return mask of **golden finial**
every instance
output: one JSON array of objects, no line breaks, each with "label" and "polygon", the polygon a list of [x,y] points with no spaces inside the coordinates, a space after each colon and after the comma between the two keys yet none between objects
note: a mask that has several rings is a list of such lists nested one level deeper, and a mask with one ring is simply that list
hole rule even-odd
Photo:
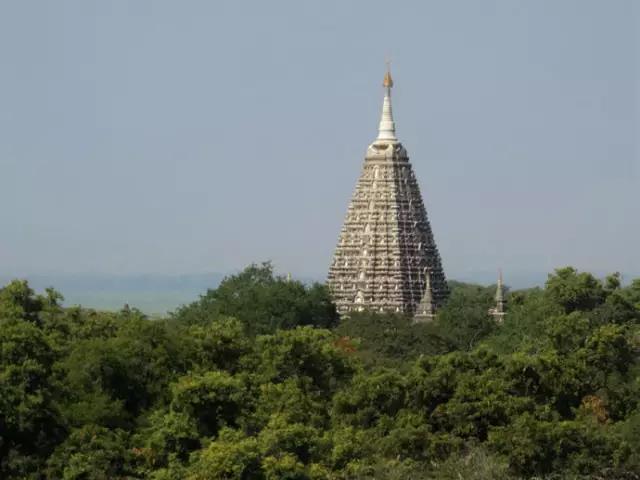
[{"label": "golden finial", "polygon": [[391,76],[390,69],[390,60],[386,61],[387,66],[387,70],[385,73],[384,79],[383,81],[383,85],[385,88],[389,88],[393,87],[393,80]]}]

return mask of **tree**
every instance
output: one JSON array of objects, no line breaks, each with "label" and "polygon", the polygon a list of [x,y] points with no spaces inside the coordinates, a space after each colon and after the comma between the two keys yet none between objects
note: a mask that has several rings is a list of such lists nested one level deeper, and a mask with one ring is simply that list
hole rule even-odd
[{"label": "tree", "polygon": [[134,307],[111,313],[62,306],[58,292],[35,293],[25,282],[14,282],[0,290],[0,476],[9,480],[139,478],[154,480],[209,479],[370,480],[489,478],[634,478],[640,464],[638,437],[640,421],[640,282],[624,285],[615,273],[602,283],[590,275],[563,268],[550,277],[547,288],[510,292],[508,316],[497,326],[487,314],[494,289],[455,283],[451,300],[433,323],[414,324],[408,316],[355,313],[331,330],[318,328],[335,310],[326,308],[325,290],[274,277],[269,265],[249,268],[169,319],[150,319]]},{"label": "tree", "polygon": [[361,374],[355,377],[349,387],[335,395],[333,409],[336,420],[355,426],[366,428],[373,427],[384,416],[394,417],[405,405],[406,391],[406,382],[402,375],[393,370],[385,369],[365,374]]},{"label": "tree", "polygon": [[595,425],[587,422],[575,421],[542,421],[529,414],[524,414],[511,425],[494,429],[489,436],[489,444],[507,457],[511,471],[518,475],[527,476],[562,472],[581,475],[591,474],[604,467],[612,466],[612,454],[615,448]]},{"label": "tree", "polygon": [[36,470],[55,444],[62,436],[62,426],[54,404],[55,388],[50,375],[55,355],[46,338],[32,322],[21,320],[0,320],[0,477],[13,478],[26,478]]},{"label": "tree", "polygon": [[244,427],[248,430],[256,431],[265,427],[275,412],[289,422],[303,424],[323,429],[328,427],[330,417],[329,413],[330,405],[330,399],[321,392],[309,391],[307,384],[296,377],[291,377],[281,381],[262,383],[255,389],[258,393],[256,408],[249,420],[249,424]]},{"label": "tree", "polygon": [[589,311],[603,303],[606,297],[605,290],[600,282],[591,274],[585,272],[579,273],[574,267],[566,267],[555,270],[555,274],[550,275],[546,283],[545,292],[549,299],[564,309],[565,313],[570,313],[576,311]]},{"label": "tree", "polygon": [[316,392],[326,396],[330,396],[349,379],[353,372],[353,367],[348,357],[336,346],[335,337],[332,333],[326,330],[315,329],[307,326],[291,330],[285,330],[279,331],[272,335],[265,335],[257,339],[257,347],[259,355],[259,362],[258,373],[263,381],[279,383],[291,378],[295,379],[306,391]]},{"label": "tree", "polygon": [[238,371],[245,367],[244,362],[245,357],[251,353],[252,349],[241,322],[232,318],[219,318],[218,320],[203,324],[181,326],[174,332],[181,340],[180,352],[188,369],[192,371],[204,371],[218,369],[234,372]]},{"label": "tree", "polygon": [[451,345],[442,337],[438,328],[432,323],[414,323],[412,319],[405,315],[368,312],[355,312],[342,320],[334,331],[346,341],[350,342],[357,357],[370,367],[381,366],[400,367],[417,358],[421,355],[432,355],[444,353],[450,349]]},{"label": "tree", "polygon": [[467,351],[472,350],[481,340],[492,332],[496,327],[495,322],[487,313],[494,301],[495,288],[451,282],[452,287],[450,296],[443,308],[438,311],[435,324],[438,333],[449,345],[449,350],[457,349]]},{"label": "tree", "polygon": [[167,328],[166,323],[161,321],[151,321],[138,313],[132,312],[126,314],[120,321],[115,335],[106,339],[100,337],[77,341],[66,357],[58,365],[67,392],[62,407],[68,421],[76,427],[89,422],[104,426],[125,428],[137,415],[159,402],[168,401],[168,384],[186,370],[180,351],[180,344]]},{"label": "tree", "polygon": [[508,314],[503,324],[494,330],[491,335],[481,341],[482,345],[498,353],[507,354],[517,352],[526,352],[534,354],[548,348],[549,344],[548,330],[549,326],[549,318],[555,317],[564,313],[563,309],[549,300],[544,290],[536,288],[514,292],[510,296]]},{"label": "tree", "polygon": [[244,383],[241,379],[236,378],[223,371],[212,371],[201,374],[194,374],[182,377],[171,386],[172,398],[170,407],[172,411],[185,414],[194,421],[200,437],[215,437],[221,428],[228,426],[237,427],[240,416],[247,405],[248,400]]},{"label": "tree", "polygon": [[179,471],[187,464],[191,453],[201,448],[202,444],[196,419],[188,412],[161,409],[152,412],[146,420],[146,424],[132,439],[133,450],[136,455],[137,470],[145,479],[154,472],[178,470]]},{"label": "tree", "polygon": [[320,460],[322,457],[322,443],[321,432],[311,426],[300,423],[292,423],[286,416],[273,413],[266,427],[258,434],[258,440],[261,452],[264,457],[281,457],[285,455],[292,455],[299,462],[303,464],[308,464],[314,460]]},{"label": "tree", "polygon": [[455,454],[444,461],[437,463],[427,477],[430,480],[485,480],[489,479],[494,480],[508,480],[513,477],[509,476],[508,468],[508,464],[501,458],[491,455],[486,448],[479,446],[470,446],[463,451]]},{"label": "tree", "polygon": [[134,473],[132,465],[133,455],[128,446],[128,435],[123,430],[110,430],[103,427],[87,425],[73,431],[69,436],[56,450],[48,461],[46,472],[48,480],[108,480],[114,478],[125,478]]},{"label": "tree", "polygon": [[241,480],[261,480],[265,479],[260,462],[260,455],[257,438],[253,437],[248,437],[239,431],[226,428],[221,431],[217,439],[195,455],[191,464],[186,472],[186,480],[206,480],[210,479]]},{"label": "tree", "polygon": [[279,329],[289,329],[299,326],[310,325],[323,328],[329,328],[336,325],[339,318],[325,286],[315,284],[309,287],[301,283],[274,276],[272,264],[264,262],[261,266],[251,265],[238,274],[225,278],[217,288],[209,291],[196,302],[181,308],[173,315],[177,322],[202,324],[221,317],[234,317],[241,321],[247,333],[253,335],[273,332]]},{"label": "tree", "polygon": [[14,280],[0,290],[0,318],[11,319],[20,319],[29,321],[35,324],[39,324],[39,314],[42,310],[44,306],[44,299],[40,296],[36,296],[34,291],[30,288],[27,281],[21,280]]}]

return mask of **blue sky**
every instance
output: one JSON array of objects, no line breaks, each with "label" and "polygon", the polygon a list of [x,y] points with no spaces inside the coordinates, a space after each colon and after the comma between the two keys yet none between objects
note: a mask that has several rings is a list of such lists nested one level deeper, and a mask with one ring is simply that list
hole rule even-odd
[{"label": "blue sky", "polygon": [[0,13],[0,270],[13,276],[45,272],[176,273],[236,270],[253,261],[273,260],[279,270],[305,276],[322,276],[326,272],[367,145],[374,139],[381,105],[384,58],[390,55],[395,82],[394,111],[398,136],[410,153],[448,276],[462,278],[475,271],[545,271],[567,264],[594,271],[640,272],[640,198],[639,115],[640,11],[632,0],[371,1],[273,2],[166,0],[61,1],[3,0]]}]

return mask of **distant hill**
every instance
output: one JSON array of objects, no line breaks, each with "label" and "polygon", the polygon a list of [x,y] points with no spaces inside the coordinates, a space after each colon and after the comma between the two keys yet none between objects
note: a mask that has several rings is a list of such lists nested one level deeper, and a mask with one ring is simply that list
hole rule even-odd
[{"label": "distant hill", "polygon": [[[26,278],[36,291],[41,291],[48,287],[53,287],[64,295],[66,306],[79,305],[97,309],[113,310],[121,308],[125,303],[151,314],[161,314],[173,310],[181,305],[195,300],[208,289],[215,288],[226,275],[222,273],[168,275],[150,274],[128,275],[90,274],[66,274],[28,275],[16,278]],[[1,275],[0,284],[4,285],[16,276]]]}]

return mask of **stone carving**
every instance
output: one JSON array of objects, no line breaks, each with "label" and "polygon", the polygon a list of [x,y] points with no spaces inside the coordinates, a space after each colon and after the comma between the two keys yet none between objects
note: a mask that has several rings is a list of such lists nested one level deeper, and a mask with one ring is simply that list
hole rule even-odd
[{"label": "stone carving", "polygon": [[416,322],[433,319],[436,310],[446,299],[449,292],[437,247],[435,243],[426,211],[406,150],[396,138],[391,106],[391,76],[387,71],[384,84],[386,90],[378,137],[367,149],[363,169],[350,202],[328,277],[328,285],[341,315],[354,311],[404,312],[415,316]]}]

